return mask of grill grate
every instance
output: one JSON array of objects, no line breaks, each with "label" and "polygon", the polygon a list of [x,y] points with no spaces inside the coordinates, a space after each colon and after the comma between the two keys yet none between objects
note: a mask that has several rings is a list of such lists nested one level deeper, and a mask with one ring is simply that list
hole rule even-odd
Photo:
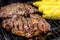
[{"label": "grill grate", "polygon": [[48,38],[46,39],[53,40],[51,39],[56,40],[58,39],[59,40],[60,38],[60,21],[56,21],[51,20],[47,21],[51,24],[51,30],[53,34],[46,37]]},{"label": "grill grate", "polygon": [[[51,24],[51,28],[52,34],[51,35],[47,35],[47,36],[46,40],[60,40],[60,21],[46,20]],[[14,35],[11,33],[6,32],[1,26],[0,28],[0,39],[3,40],[27,40],[26,38],[22,37],[17,37],[19,36]],[[37,40],[40,39],[40,36],[36,37],[35,36],[36,40]],[[35,40],[34,38],[30,38],[32,39],[28,39],[29,40]]]},{"label": "grill grate", "polygon": [[[51,35],[48,35],[46,36],[46,40],[60,40],[60,21],[57,20],[57,21],[54,21],[54,20],[47,20],[47,22],[49,22],[51,24],[51,32],[53,33]],[[27,39],[23,37],[18,37],[18,36],[14,35],[12,33],[10,33],[4,30],[2,27],[0,27],[0,40],[38,40],[41,39],[40,36],[34,37],[35,38]],[[13,2],[21,2],[21,0],[17,0],[17,1],[15,0],[15,1],[14,0],[4,0],[4,3],[3,4],[6,5],[6,4],[13,3]],[[30,1],[30,2],[23,2],[24,3],[32,4],[32,2],[34,2],[34,1]],[[1,20],[0,21],[1,22]],[[35,0],[36,1],[36,0]]]},{"label": "grill grate", "polygon": [[52,40],[58,40],[56,39],[60,40],[60,30],[56,30],[52,32],[54,33],[53,34],[49,36],[47,36],[47,39]]}]

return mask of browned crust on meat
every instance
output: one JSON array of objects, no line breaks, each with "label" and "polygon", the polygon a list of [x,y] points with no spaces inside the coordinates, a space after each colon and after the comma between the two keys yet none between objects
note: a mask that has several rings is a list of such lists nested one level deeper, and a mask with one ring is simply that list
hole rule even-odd
[{"label": "browned crust on meat", "polygon": [[28,4],[18,3],[13,3],[6,6],[2,7],[1,6],[0,13],[0,18],[9,18],[13,16],[14,15],[26,15],[37,12],[37,9]]},{"label": "browned crust on meat", "polygon": [[21,16],[17,17],[12,17],[14,18],[4,20],[2,24],[3,24],[3,28],[7,29],[12,32],[12,33],[17,35],[20,36],[25,36],[26,38],[30,38],[34,36],[36,36],[43,33],[48,33],[46,32],[50,31],[50,27],[49,23],[47,23],[45,19],[43,19],[40,15],[36,14],[30,14],[30,18],[26,18]]}]

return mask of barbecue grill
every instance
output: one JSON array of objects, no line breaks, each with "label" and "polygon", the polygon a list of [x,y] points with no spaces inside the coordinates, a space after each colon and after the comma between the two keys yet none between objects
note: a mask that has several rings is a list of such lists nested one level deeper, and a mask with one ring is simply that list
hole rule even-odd
[{"label": "barbecue grill", "polygon": [[[47,20],[46,18],[47,22],[49,22],[51,26],[51,31],[50,35],[47,34],[45,38],[47,40],[60,40],[60,21],[58,20]],[[37,36],[29,39],[27,39],[24,37],[22,37],[14,35],[13,34],[6,31],[5,32],[5,28],[4,30],[0,25],[0,40],[40,40],[41,38],[41,36]],[[1,6],[7,5],[7,4],[15,2],[21,2],[25,3],[32,4],[33,1],[34,3],[34,0],[32,1],[25,1],[25,2],[21,0],[4,0],[0,1],[1,2],[0,5]],[[0,24],[2,21],[3,20],[0,20]],[[37,0],[35,0],[35,1],[36,1]],[[44,39],[44,38],[43,37],[43,39]]]}]

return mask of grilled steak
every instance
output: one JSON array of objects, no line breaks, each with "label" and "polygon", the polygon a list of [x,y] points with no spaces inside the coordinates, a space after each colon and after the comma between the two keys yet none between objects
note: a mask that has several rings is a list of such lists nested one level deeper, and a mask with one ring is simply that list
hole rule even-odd
[{"label": "grilled steak", "polygon": [[38,12],[37,9],[28,4],[18,3],[13,3],[6,6],[2,7],[1,6],[0,13],[0,18],[8,18],[13,16],[14,15],[28,15],[29,14]]},{"label": "grilled steak", "polygon": [[50,31],[50,27],[49,23],[47,23],[45,19],[43,19],[40,15],[36,14],[30,14],[30,16],[31,17],[27,18],[20,16],[16,16],[9,19],[7,19],[2,22],[3,28],[8,29],[6,30],[12,32],[12,33],[17,35],[20,36],[25,36],[26,38],[30,38],[34,36],[38,35],[42,33],[48,33],[46,32]]}]

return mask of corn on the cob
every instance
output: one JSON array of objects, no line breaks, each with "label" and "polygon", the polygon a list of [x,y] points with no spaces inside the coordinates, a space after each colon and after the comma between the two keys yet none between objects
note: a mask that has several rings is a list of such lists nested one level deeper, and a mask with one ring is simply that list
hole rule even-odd
[{"label": "corn on the cob", "polygon": [[44,5],[60,5],[60,2],[48,2],[36,1],[38,2],[34,2],[33,5],[37,7]]},{"label": "corn on the cob", "polygon": [[60,5],[55,5],[52,9],[48,10],[46,10],[42,13],[44,13],[42,17],[48,19],[59,19],[60,21]]},{"label": "corn on the cob", "polygon": [[35,6],[40,8],[38,8],[39,12],[43,12],[43,13],[42,17],[48,19],[55,19],[56,21],[56,19],[60,20],[60,4],[59,0],[41,0],[43,1],[39,1],[32,4]]}]

